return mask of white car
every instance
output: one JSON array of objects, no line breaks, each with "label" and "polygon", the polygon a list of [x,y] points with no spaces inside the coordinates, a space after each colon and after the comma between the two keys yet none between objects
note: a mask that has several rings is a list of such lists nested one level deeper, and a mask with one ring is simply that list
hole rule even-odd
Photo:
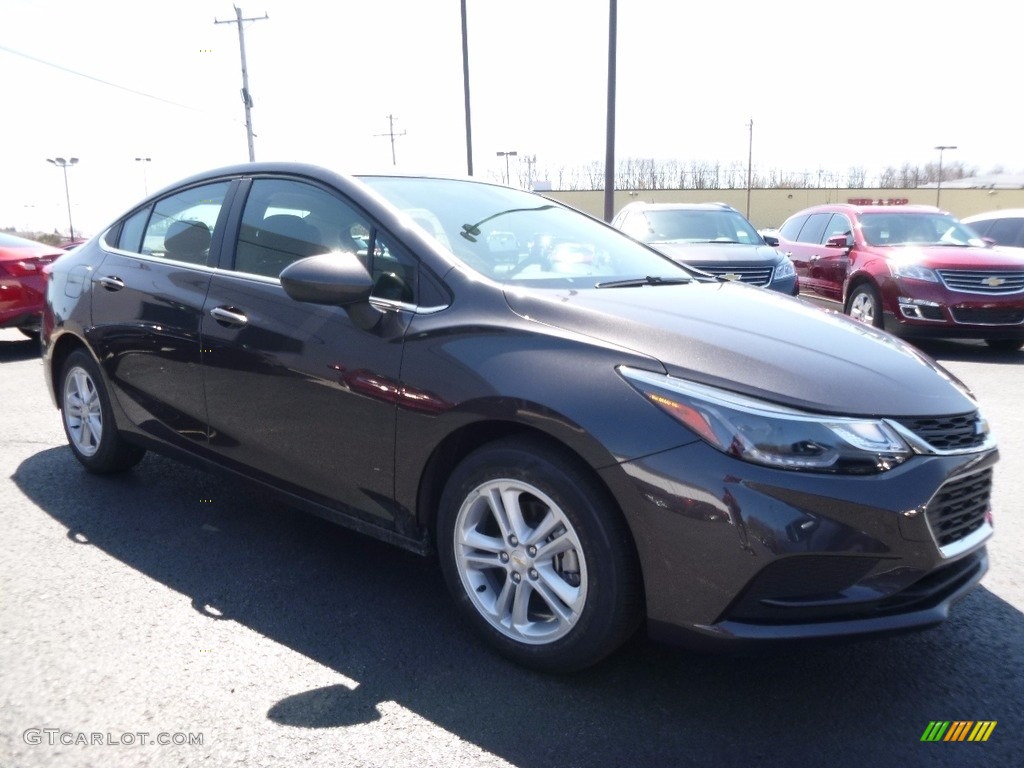
[{"label": "white car", "polygon": [[1024,209],[1004,209],[978,214],[964,218],[962,222],[970,226],[981,237],[991,241],[997,246],[1017,249],[1024,255]]}]

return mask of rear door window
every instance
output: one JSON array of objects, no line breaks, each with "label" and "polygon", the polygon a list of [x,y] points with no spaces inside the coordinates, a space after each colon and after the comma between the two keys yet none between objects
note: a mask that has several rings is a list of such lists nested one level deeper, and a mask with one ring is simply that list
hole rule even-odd
[{"label": "rear door window", "polygon": [[[208,262],[212,236],[231,182],[226,181],[191,188],[157,201],[146,227],[140,251],[143,254],[191,264],[204,265]],[[127,226],[122,231],[123,239]]]},{"label": "rear door window", "polygon": [[815,213],[810,215],[799,234],[798,241],[802,243],[818,244],[832,215],[831,213]]}]

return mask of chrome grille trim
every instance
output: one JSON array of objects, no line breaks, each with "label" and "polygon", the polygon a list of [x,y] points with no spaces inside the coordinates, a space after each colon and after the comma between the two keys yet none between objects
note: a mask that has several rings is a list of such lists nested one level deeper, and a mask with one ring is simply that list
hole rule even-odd
[{"label": "chrome grille trim", "polygon": [[734,267],[717,265],[712,266],[693,265],[707,273],[720,277],[727,275],[738,275],[735,279],[741,282],[761,286],[766,286],[770,284],[774,273],[774,267]]},{"label": "chrome grille trim", "polygon": [[[936,271],[945,286],[951,291],[987,295],[1004,295],[1024,292],[1024,271],[1018,270],[1002,270],[990,269],[978,270],[938,269]],[[997,284],[991,284],[998,281],[1002,281]]]}]

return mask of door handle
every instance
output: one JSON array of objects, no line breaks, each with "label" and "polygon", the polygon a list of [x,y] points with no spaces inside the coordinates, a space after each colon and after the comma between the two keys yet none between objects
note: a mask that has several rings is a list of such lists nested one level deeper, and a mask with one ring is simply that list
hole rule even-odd
[{"label": "door handle", "polygon": [[210,310],[210,315],[220,324],[227,327],[243,327],[247,325],[248,321],[248,317],[233,307],[215,307]]},{"label": "door handle", "polygon": [[125,284],[122,279],[115,276],[106,276],[98,278],[98,282],[108,291],[117,291],[124,288]]}]

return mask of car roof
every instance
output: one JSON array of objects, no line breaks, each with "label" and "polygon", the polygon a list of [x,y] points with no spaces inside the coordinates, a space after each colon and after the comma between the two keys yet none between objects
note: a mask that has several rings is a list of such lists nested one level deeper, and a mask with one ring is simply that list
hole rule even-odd
[{"label": "car roof", "polygon": [[993,219],[1014,218],[1024,218],[1024,207],[1017,209],[1005,209],[985,212],[968,216],[961,220],[966,223],[985,221]]},{"label": "car roof", "polygon": [[808,207],[794,214],[790,218],[794,216],[824,212],[845,213],[856,215],[878,213],[910,213],[914,214],[939,213],[945,213],[942,209],[929,205],[908,204],[904,205],[858,205],[846,203],[827,203]]},{"label": "car roof", "polygon": [[719,211],[723,210],[736,211],[734,207],[722,202],[680,203],[657,203],[640,201],[636,201],[625,206],[622,210],[698,210]]}]

